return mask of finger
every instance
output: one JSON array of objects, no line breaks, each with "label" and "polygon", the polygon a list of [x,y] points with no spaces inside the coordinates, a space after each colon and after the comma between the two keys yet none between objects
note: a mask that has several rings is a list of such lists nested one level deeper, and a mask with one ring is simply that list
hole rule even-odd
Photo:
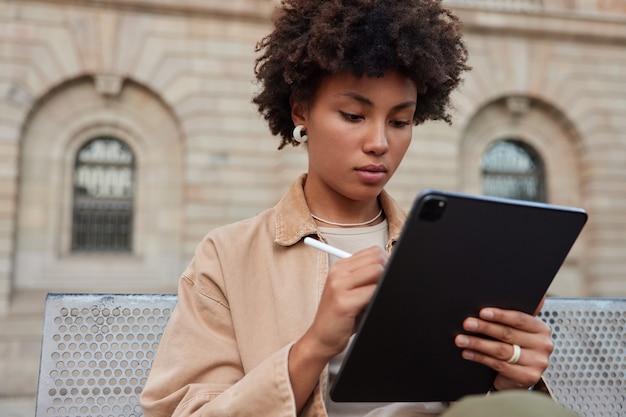
[{"label": "finger", "polygon": [[[515,352],[513,344],[476,337],[461,334],[456,336],[455,343],[457,346],[482,355],[507,363],[513,356]],[[531,353],[531,349],[524,349],[520,348],[521,352],[516,364],[524,364],[522,354],[524,355],[524,359],[526,359],[527,354]]]},{"label": "finger", "polygon": [[378,282],[381,277],[387,261],[387,255],[376,250],[365,250],[368,252],[360,253],[353,260],[352,257],[336,262],[329,272],[327,285],[330,285],[339,290],[343,289],[347,290]]},{"label": "finger", "polygon": [[353,290],[363,286],[377,284],[381,277],[384,270],[384,266],[379,264],[368,264],[359,267],[358,269],[352,270],[341,270],[335,269],[330,272],[325,286],[328,290],[336,293],[340,293]]},{"label": "finger", "polygon": [[369,265],[349,274],[342,280],[327,281],[326,286],[332,291],[341,297],[349,297],[354,294],[359,294],[358,290],[368,287],[367,291],[374,291],[381,277],[384,267],[377,265]]},{"label": "finger", "polygon": [[[539,381],[544,370],[541,366],[528,366],[521,364],[510,364],[505,361],[500,360],[493,357],[476,351],[468,350],[464,350],[462,353],[463,358],[478,363],[480,363],[493,369],[502,377],[510,381],[512,388],[525,388],[533,385]],[[529,353],[522,350],[522,355]]]},{"label": "finger", "polygon": [[551,328],[544,322],[538,318],[522,312],[507,310],[500,310],[490,309],[480,311],[480,318],[469,318],[464,321],[463,326],[465,330],[491,337],[511,344],[515,343],[524,346],[533,345],[533,341],[542,340],[545,344],[545,340],[549,339],[551,334]]},{"label": "finger", "polygon": [[502,360],[510,358],[511,354],[511,345],[516,344],[526,349],[533,349],[548,355],[553,351],[554,345],[551,336],[551,331],[550,327],[546,325],[541,332],[533,333],[515,329],[511,327],[474,318],[467,318],[463,324],[463,328],[472,333],[465,336],[481,341],[485,341],[492,340],[503,345],[506,352],[496,355],[497,358]]},{"label": "finger", "polygon": [[[463,348],[462,354],[463,358],[485,365],[497,371],[503,379],[509,381],[509,386],[514,387],[529,386],[537,382],[547,368],[551,351],[550,349],[538,348],[529,348],[521,347],[520,355],[517,363],[508,363],[514,352],[514,347],[510,344],[483,338],[476,336],[460,334],[455,339],[455,344],[459,347]],[[536,336],[538,339],[543,337]],[[552,343],[548,340],[548,344]]]},{"label": "finger", "polygon": [[377,246],[373,246],[357,252],[351,256],[343,259],[337,260],[336,264],[355,269],[367,264],[374,263],[378,263],[385,265],[387,262],[389,254],[381,248]]},{"label": "finger", "polygon": [[467,359],[482,363],[498,371],[506,374],[510,377],[511,370],[516,367],[531,368],[530,373],[541,375],[548,365],[549,354],[543,351],[530,348],[520,347],[519,357],[516,363],[509,363],[515,352],[513,345],[492,340],[460,334],[455,339],[455,344],[459,347],[463,348],[462,356]]},{"label": "finger", "polygon": [[520,311],[500,309],[491,307],[480,309],[479,317],[484,320],[494,323],[498,323],[513,328],[532,333],[539,333],[546,332],[549,327],[541,320],[529,314]]}]

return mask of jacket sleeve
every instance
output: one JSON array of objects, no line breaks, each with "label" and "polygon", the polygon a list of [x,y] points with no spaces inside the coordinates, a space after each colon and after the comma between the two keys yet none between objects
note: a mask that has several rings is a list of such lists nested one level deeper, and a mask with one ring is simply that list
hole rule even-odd
[{"label": "jacket sleeve", "polygon": [[[285,346],[263,361],[247,373],[243,370],[228,303],[223,286],[219,261],[214,248],[210,242],[205,241],[200,246],[191,264],[183,274],[179,283],[177,304],[170,318],[163,335],[145,387],[141,395],[141,404],[146,417],[220,416],[296,416],[295,404],[288,373],[288,356],[291,345]],[[198,264],[202,264],[202,271],[195,269]]]},{"label": "jacket sleeve", "polygon": [[538,382],[532,389],[532,391],[534,391],[542,393],[547,395],[554,399],[554,395],[553,395],[552,391],[544,378],[542,377]]}]

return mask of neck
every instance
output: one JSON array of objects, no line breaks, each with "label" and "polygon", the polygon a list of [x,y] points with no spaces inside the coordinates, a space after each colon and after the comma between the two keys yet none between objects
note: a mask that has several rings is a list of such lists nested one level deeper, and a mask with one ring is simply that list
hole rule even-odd
[{"label": "neck", "polygon": [[326,227],[359,227],[375,225],[381,222],[384,218],[384,214],[378,200],[375,200],[371,203],[367,203],[351,204],[346,207],[340,207],[329,204],[318,204],[316,201],[309,204],[311,215],[318,225]]},{"label": "neck", "polygon": [[306,201],[313,218],[318,225],[326,227],[358,227],[375,225],[381,222],[384,218],[384,213],[380,213],[381,209],[377,196],[363,200],[357,200],[351,199],[328,188],[321,187],[308,177],[304,185],[304,193]]},{"label": "neck", "polygon": [[379,220],[383,214],[383,210],[381,208],[376,215],[370,219],[365,221],[353,223],[344,223],[331,221],[320,217],[315,215],[316,214],[311,214],[312,217],[318,224],[321,223],[328,226],[341,227],[345,228],[354,227],[360,227],[373,225],[379,223]]}]

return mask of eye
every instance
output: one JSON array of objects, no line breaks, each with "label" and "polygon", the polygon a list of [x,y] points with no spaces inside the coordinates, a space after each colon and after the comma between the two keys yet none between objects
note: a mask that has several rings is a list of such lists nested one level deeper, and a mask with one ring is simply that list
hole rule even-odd
[{"label": "eye", "polygon": [[354,122],[362,120],[363,117],[359,115],[344,112],[340,112],[343,118],[344,118],[349,121]]},{"label": "eye", "polygon": [[394,127],[401,128],[407,126],[408,126],[412,123],[408,121],[398,120],[393,120],[389,123]]}]

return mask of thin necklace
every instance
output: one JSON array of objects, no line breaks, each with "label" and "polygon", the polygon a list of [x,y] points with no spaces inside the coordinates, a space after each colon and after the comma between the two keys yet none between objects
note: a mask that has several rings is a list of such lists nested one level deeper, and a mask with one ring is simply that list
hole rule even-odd
[{"label": "thin necklace", "polygon": [[375,221],[381,216],[383,212],[382,207],[375,217],[367,221],[358,223],[338,223],[329,221],[321,218],[311,213],[311,217],[314,219],[327,224],[340,227],[351,227],[362,226],[367,225],[374,222]]}]

